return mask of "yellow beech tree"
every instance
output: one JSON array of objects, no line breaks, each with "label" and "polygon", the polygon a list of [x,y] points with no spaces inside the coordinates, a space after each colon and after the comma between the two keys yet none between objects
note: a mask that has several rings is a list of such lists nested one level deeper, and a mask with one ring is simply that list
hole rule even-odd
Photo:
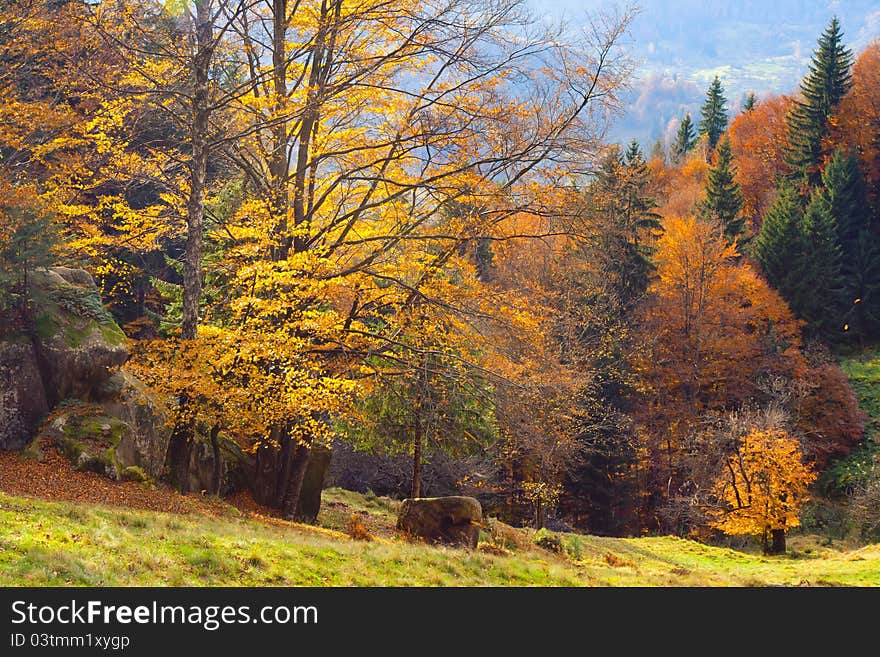
[{"label": "yellow beech tree", "polygon": [[800,525],[799,513],[802,506],[809,498],[809,486],[817,477],[809,466],[803,463],[799,442],[783,430],[751,431],[739,442],[734,453],[728,456],[714,486],[714,493],[724,507],[713,509],[713,526],[728,534],[750,534],[760,536],[766,554],[784,554],[786,547],[785,532]]}]

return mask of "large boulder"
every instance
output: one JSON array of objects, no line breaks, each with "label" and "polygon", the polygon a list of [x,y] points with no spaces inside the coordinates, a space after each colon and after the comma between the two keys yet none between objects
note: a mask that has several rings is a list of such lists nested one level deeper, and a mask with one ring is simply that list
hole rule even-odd
[{"label": "large boulder", "polygon": [[119,372],[101,385],[97,392],[100,398],[110,393],[109,399],[104,399],[101,405],[106,415],[116,418],[125,424],[126,428],[115,448],[115,458],[122,469],[133,467],[140,468],[150,477],[157,478],[161,475],[169,440],[173,429],[167,409],[140,380],[126,372]]},{"label": "large boulder", "polygon": [[98,387],[95,402],[69,401],[55,409],[33,444],[33,452],[39,454],[42,448],[51,445],[57,446],[79,469],[95,471],[116,479],[158,478],[162,473],[165,456],[172,429],[167,411],[162,403],[154,397],[142,382],[127,372],[117,372]]},{"label": "large boulder", "polygon": [[125,467],[118,463],[115,453],[123,434],[129,431],[129,427],[119,419],[103,414],[100,408],[84,404],[68,404],[55,410],[34,441],[29,451],[38,456],[45,447],[56,446],[73,464],[79,470],[96,472],[117,479],[126,477]]},{"label": "large boulder", "polygon": [[52,405],[69,398],[87,400],[93,398],[95,389],[109,378],[115,369],[126,361],[129,355],[126,337],[102,303],[97,289],[88,272],[64,268],[51,268],[32,272],[30,289],[35,309],[34,331],[36,335],[35,345],[40,363],[47,402]]},{"label": "large boulder", "polygon": [[0,450],[17,450],[23,448],[32,438],[36,429],[49,409],[34,347],[31,341],[26,339],[0,342]]},{"label": "large boulder", "polygon": [[398,529],[434,542],[451,544],[476,549],[479,535],[479,526],[482,520],[482,510],[479,501],[472,497],[460,496],[405,499],[400,510],[397,525]]},{"label": "large boulder", "polygon": [[[161,475],[172,429],[167,408],[135,377],[119,369],[129,356],[126,337],[102,303],[99,292],[91,276],[85,270],[55,267],[33,271],[28,280],[33,319],[30,325],[0,342],[0,449],[22,449],[37,434],[28,454],[39,458],[43,447],[55,444],[81,469],[97,471],[117,479],[157,478]],[[39,426],[48,413],[48,421]]]}]

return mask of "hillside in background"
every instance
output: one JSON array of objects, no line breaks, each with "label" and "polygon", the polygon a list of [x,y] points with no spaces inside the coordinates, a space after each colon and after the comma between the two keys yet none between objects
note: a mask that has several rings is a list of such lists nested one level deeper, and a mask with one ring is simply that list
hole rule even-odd
[{"label": "hillside in background", "polygon": [[[703,2],[698,0],[686,0],[672,4],[660,0],[641,0],[635,3],[641,10],[632,25],[630,36],[631,53],[637,65],[636,79],[628,96],[626,111],[611,128],[610,137],[623,143],[634,137],[647,146],[657,139],[673,136],[679,119],[688,111],[696,117],[706,89],[714,76],[719,74],[728,90],[731,114],[738,111],[750,90],[759,95],[789,93],[805,73],[818,35],[832,14],[838,16],[845,30],[848,46],[857,51],[880,33],[880,7],[872,0],[823,1],[783,0],[778,2],[738,1]],[[580,24],[585,11],[593,11],[615,5],[605,0],[549,0],[531,3],[536,11],[550,19],[566,18],[574,29]]]}]

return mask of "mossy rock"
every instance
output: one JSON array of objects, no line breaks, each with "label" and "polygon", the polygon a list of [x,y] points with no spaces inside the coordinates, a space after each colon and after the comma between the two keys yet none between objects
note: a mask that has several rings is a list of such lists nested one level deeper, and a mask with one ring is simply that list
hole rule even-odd
[{"label": "mossy rock", "polygon": [[93,472],[114,478],[114,465],[105,453],[94,454],[83,450],[75,464],[76,470],[83,472]]},{"label": "mossy rock", "polygon": [[130,466],[123,468],[119,474],[119,478],[123,481],[134,481],[144,483],[148,482],[149,478],[146,472],[141,468],[137,466]]},{"label": "mossy rock", "polygon": [[89,399],[93,397],[92,391],[112,375],[113,371],[128,359],[127,338],[102,303],[100,295],[89,275],[84,271],[61,268],[34,270],[30,278],[30,291],[35,309],[33,327],[36,338],[35,344],[45,371],[46,395],[51,405],[67,398]]},{"label": "mossy rock", "polygon": [[75,464],[78,463],[80,457],[83,452],[82,444],[70,437],[65,437],[60,442],[59,447],[65,458]]},{"label": "mossy rock", "polygon": [[48,422],[35,442],[41,445],[55,444],[77,470],[94,472],[118,479],[120,473],[124,468],[119,465],[116,455],[116,449],[122,439],[130,430],[127,424],[116,418],[103,415],[88,414],[89,407],[82,405],[71,405],[68,412],[59,414]]},{"label": "mossy rock", "polygon": [[45,457],[43,450],[43,447],[40,440],[35,439],[23,449],[18,454],[19,459],[23,461],[33,461],[42,462]]},{"label": "mossy rock", "polygon": [[79,442],[92,441],[109,442],[111,446],[116,446],[120,441],[122,437],[129,429],[128,425],[117,418],[106,416],[88,416],[82,417],[74,415],[69,416],[62,429],[65,435]]}]

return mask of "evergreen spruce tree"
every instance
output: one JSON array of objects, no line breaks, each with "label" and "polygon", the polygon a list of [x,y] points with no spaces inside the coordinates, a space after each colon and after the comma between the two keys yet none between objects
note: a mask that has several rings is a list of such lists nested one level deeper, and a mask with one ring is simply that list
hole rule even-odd
[{"label": "evergreen spruce tree", "polygon": [[708,135],[710,149],[714,149],[728,125],[728,119],[725,107],[726,101],[723,88],[719,78],[716,75],[708,89],[707,96],[701,110],[701,120],[698,133]]},{"label": "evergreen spruce tree", "polygon": [[869,216],[865,181],[860,169],[858,160],[854,152],[846,153],[837,148],[823,171],[819,191],[827,200],[837,223],[839,239],[845,256],[854,251],[861,231],[868,226]]},{"label": "evergreen spruce tree", "polygon": [[849,253],[845,261],[843,273],[846,292],[843,321],[845,333],[863,345],[867,338],[875,338],[880,336],[880,240],[874,232],[866,228],[859,235],[854,251]]},{"label": "evergreen spruce tree", "polygon": [[749,93],[744,103],[743,108],[744,112],[751,112],[754,108],[756,104],[756,97],[753,91]]},{"label": "evergreen spruce tree", "polygon": [[637,140],[633,138],[630,142],[624,155],[624,159],[628,166],[638,166],[639,164],[644,165],[645,161],[644,155]]},{"label": "evergreen spruce tree", "polygon": [[731,242],[745,231],[745,218],[741,213],[743,205],[743,198],[739,183],[735,181],[736,169],[733,162],[729,137],[724,136],[719,143],[716,152],[716,163],[709,171],[705,187],[706,196],[700,205],[700,212],[716,219],[721,223],[725,235]]},{"label": "evergreen spruce tree", "polygon": [[837,224],[834,217],[831,204],[823,193],[815,192],[804,215],[803,228],[807,241],[807,252],[803,264],[803,278],[797,295],[790,300],[792,309],[802,318],[807,321],[810,329],[815,333],[829,339],[839,339],[844,331],[841,300],[844,288],[842,277],[842,253],[839,241]]},{"label": "evergreen spruce tree", "polygon": [[827,120],[851,85],[851,67],[853,60],[852,52],[843,46],[843,35],[838,21],[835,16],[820,38],[809,67],[809,72],[800,85],[802,99],[794,99],[794,105],[787,118],[787,141],[785,158],[796,184],[815,186],[820,182],[820,167],[822,156],[822,139],[827,135]]},{"label": "evergreen spruce tree", "polygon": [[842,288],[839,303],[843,313],[845,330],[852,339],[862,340],[877,331],[878,326],[874,318],[878,313],[880,285],[880,245],[871,230],[865,183],[856,155],[836,150],[824,170],[822,176],[822,185],[816,192],[825,199],[836,224],[838,240],[842,254],[841,271]]},{"label": "evergreen spruce tree", "polygon": [[650,236],[662,230],[654,199],[650,195],[651,174],[637,144],[631,143],[626,153],[621,155],[619,150],[613,151],[603,162],[594,180],[587,189],[589,219],[597,239],[591,248],[591,256],[604,273],[606,285],[624,313],[647,289],[653,268]]},{"label": "evergreen spruce tree", "polygon": [[654,159],[659,160],[665,164],[666,162],[666,150],[663,142],[661,139],[657,139],[651,149],[650,154],[651,159],[654,160]]},{"label": "evergreen spruce tree", "polygon": [[675,141],[672,146],[672,156],[674,162],[679,163],[687,153],[691,151],[696,144],[697,138],[693,122],[689,113],[687,113],[681,122],[677,133]]},{"label": "evergreen spruce tree", "polygon": [[12,327],[17,320],[28,317],[31,311],[30,302],[29,278],[34,269],[48,266],[52,261],[51,249],[55,241],[55,234],[48,215],[38,215],[29,210],[7,207],[0,209],[0,215],[5,211],[5,220],[10,222],[11,229],[8,239],[0,244],[0,338],[6,327]]},{"label": "evergreen spruce tree", "polygon": [[803,212],[797,191],[794,186],[783,182],[778,189],[775,199],[766,213],[759,232],[752,245],[752,253],[759,263],[768,282],[791,304],[793,298],[799,296],[803,280],[803,270],[807,252],[806,236],[803,232]]}]

